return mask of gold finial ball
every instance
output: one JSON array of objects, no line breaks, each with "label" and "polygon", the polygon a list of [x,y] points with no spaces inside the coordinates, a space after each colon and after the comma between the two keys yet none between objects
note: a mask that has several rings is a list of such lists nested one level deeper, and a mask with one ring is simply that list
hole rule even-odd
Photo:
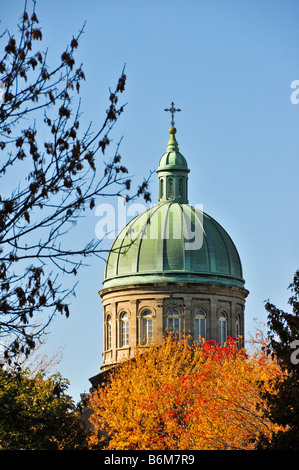
[{"label": "gold finial ball", "polygon": [[173,135],[177,134],[176,133],[176,128],[175,127],[171,127],[169,130],[169,133]]}]

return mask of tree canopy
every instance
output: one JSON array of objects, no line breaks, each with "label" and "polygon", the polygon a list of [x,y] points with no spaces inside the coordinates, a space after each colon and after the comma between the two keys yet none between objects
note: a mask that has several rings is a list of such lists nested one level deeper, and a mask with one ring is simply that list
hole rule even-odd
[{"label": "tree canopy", "polygon": [[33,375],[27,370],[18,371],[11,369],[0,371],[0,450],[61,450],[86,449],[88,433],[81,419],[81,414],[80,410],[66,393],[69,382],[58,373],[45,377],[40,370]]},{"label": "tree canopy", "polygon": [[227,450],[254,449],[257,438],[262,433],[270,439],[278,425],[263,417],[265,404],[258,384],[263,381],[264,390],[271,390],[273,377],[281,377],[281,371],[275,361],[258,351],[251,358],[231,337],[225,346],[221,346],[213,341],[208,341],[202,345],[190,342],[189,338],[183,337],[178,340],[171,334],[161,344],[139,349],[134,359],[126,361],[112,371],[107,383],[92,394],[89,401],[92,412],[90,420],[99,433],[91,437],[90,444],[94,446],[103,445],[107,449],[130,450]]},{"label": "tree canopy", "polygon": [[297,271],[294,276],[293,280],[289,287],[292,293],[289,299],[289,304],[292,308],[292,312],[285,312],[277,307],[268,300],[266,304],[266,309],[268,313],[268,342],[266,347],[266,351],[269,356],[275,357],[282,370],[285,372],[282,380],[277,377],[273,379],[273,386],[276,393],[264,390],[263,395],[267,403],[265,411],[265,418],[279,424],[287,430],[283,433],[279,428],[274,434],[270,442],[265,435],[261,435],[259,443],[259,448],[264,449],[289,450],[299,450],[299,338],[299,271]]}]

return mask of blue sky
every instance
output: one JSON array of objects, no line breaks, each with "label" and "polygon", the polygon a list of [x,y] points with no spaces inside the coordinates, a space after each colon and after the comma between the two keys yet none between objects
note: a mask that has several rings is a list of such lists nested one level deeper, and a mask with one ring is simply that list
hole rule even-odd
[{"label": "blue sky", "polygon": [[[59,59],[65,47],[86,21],[85,32],[81,39],[77,57],[83,65],[87,81],[82,85],[82,111],[86,122],[101,123],[108,104],[109,87],[114,87],[126,62],[127,84],[123,99],[128,104],[113,132],[114,145],[123,136],[120,151],[124,163],[137,184],[157,167],[160,156],[164,153],[169,137],[170,116],[163,111],[173,101],[182,111],[176,116],[177,140],[191,170],[189,177],[189,204],[203,204],[203,209],[223,226],[235,242],[241,258],[247,288],[250,292],[246,305],[246,333],[253,332],[255,327],[254,317],[260,322],[267,321],[263,302],[268,299],[285,310],[290,293],[287,288],[299,266],[298,248],[299,104],[291,103],[291,83],[299,78],[298,22],[299,6],[298,1],[254,0],[183,0],[164,0],[145,2],[140,0],[78,1],[38,0],[36,9],[44,39],[43,44],[49,48],[49,62]],[[102,315],[99,294],[104,271],[104,261],[94,259],[80,274],[77,295],[73,302],[69,320],[57,317],[52,325],[45,348],[50,355],[60,346],[64,346],[63,357],[57,369],[71,382],[69,393],[77,400],[81,392],[88,391],[90,384],[88,379],[100,370],[102,347]],[[8,3],[1,0],[1,27],[13,30],[23,10],[23,0],[18,0]],[[91,213],[75,233],[93,238],[98,218]],[[153,204],[157,198],[157,182],[153,174],[150,190]]]}]

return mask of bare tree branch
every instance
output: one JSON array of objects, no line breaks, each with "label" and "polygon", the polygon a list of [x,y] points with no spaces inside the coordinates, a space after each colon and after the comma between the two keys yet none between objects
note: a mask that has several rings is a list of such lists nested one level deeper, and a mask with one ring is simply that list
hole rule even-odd
[{"label": "bare tree branch", "polygon": [[[9,361],[14,354],[28,354],[42,335],[56,313],[69,316],[69,297],[75,287],[62,286],[59,282],[59,273],[76,275],[85,258],[91,255],[102,256],[101,239],[82,244],[79,240],[76,248],[69,246],[70,233],[85,211],[92,209],[99,198],[123,195],[127,200],[142,195],[148,202],[150,198],[147,179],[142,183],[134,195],[129,195],[131,184],[127,168],[121,164],[118,143],[112,157],[104,161],[111,140],[110,135],[119,117],[124,112],[125,104],[119,105],[119,99],[125,88],[126,78],[124,67],[113,92],[109,90],[108,105],[102,124],[93,130],[91,124],[81,130],[80,86],[85,77],[82,66],[76,67],[75,54],[85,26],[79,32],[60,56],[57,65],[51,69],[47,62],[47,51],[43,52],[38,47],[43,38],[35,10],[35,2],[29,15],[26,3],[16,37],[5,30],[0,39],[6,41],[0,66],[1,79],[4,86],[3,98],[0,107],[0,183],[1,187],[0,202],[0,338],[12,337],[5,353]],[[35,315],[41,312],[45,315],[43,323],[32,331]]]}]

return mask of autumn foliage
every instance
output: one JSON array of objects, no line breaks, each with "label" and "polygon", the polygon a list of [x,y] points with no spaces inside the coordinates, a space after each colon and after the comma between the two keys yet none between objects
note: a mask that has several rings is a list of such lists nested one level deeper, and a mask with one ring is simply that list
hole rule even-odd
[{"label": "autumn foliage", "polygon": [[245,350],[239,349],[237,343],[230,338],[224,347],[211,340],[201,345],[191,343],[189,338],[183,337],[179,340],[172,335],[168,335],[161,345],[152,344],[146,349],[139,349],[134,359],[126,361],[111,372],[110,381],[91,395],[90,404],[93,412],[90,419],[97,432],[90,440],[90,446],[118,450],[183,450],[198,449],[211,450],[254,449],[256,440],[260,433],[270,437],[276,426],[263,418],[263,411],[265,404],[261,398],[261,382],[263,389],[271,390],[271,380],[280,376],[281,372],[275,361],[260,352],[256,352],[249,356]]}]

